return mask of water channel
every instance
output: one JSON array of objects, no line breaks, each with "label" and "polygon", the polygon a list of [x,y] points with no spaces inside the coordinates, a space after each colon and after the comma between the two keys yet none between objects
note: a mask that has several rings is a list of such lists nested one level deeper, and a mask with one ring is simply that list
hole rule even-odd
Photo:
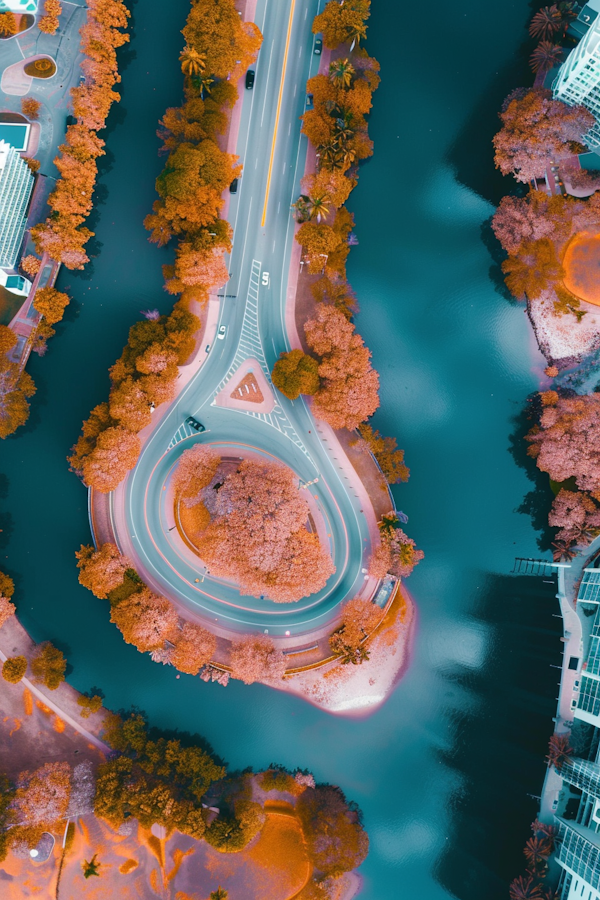
[{"label": "water channel", "polygon": [[85,490],[67,470],[65,457],[91,407],[107,397],[107,368],[119,354],[131,324],[145,307],[169,308],[159,269],[170,255],[149,244],[141,223],[154,198],[153,182],[161,167],[154,130],[165,107],[180,102],[181,82],[177,63],[188,0],[139,0],[133,8],[134,32],[123,70],[122,103],[112,112],[95,222],[97,256],[85,273],[61,273],[60,283],[75,299],[44,360],[32,359],[30,369],[38,387],[29,424],[2,445],[1,565],[16,579],[20,618],[36,640],[51,639],[67,653],[71,680],[78,689],[102,688],[108,707],[140,706],[159,727],[200,732],[232,767],[264,767],[273,761],[312,769],[317,779],[338,783],[363,809],[372,849],[364,867],[364,900],[409,896],[426,900],[506,898],[508,880],[523,869],[521,853],[543,777],[543,755],[552,726],[559,645],[553,585],[510,575],[514,557],[540,555],[531,516],[518,511],[534,485],[509,451],[516,421],[543,370],[522,309],[510,305],[495,289],[496,269],[486,245],[485,225],[503,189],[492,169],[490,142],[501,98],[526,75],[519,46],[530,10],[525,0],[503,5],[501,17],[476,0],[420,5],[374,0],[368,50],[381,61],[383,81],[370,123],[376,156],[364,166],[352,202],[360,245],[352,251],[349,273],[362,306],[357,325],[371,348],[382,380],[382,405],[375,426],[399,439],[413,473],[410,483],[397,489],[398,504],[410,517],[408,529],[427,556],[408,584],[419,608],[417,637],[411,669],[385,707],[366,720],[335,719],[296,699],[260,687],[205,685],[155,664],[125,644],[108,620],[108,608],[78,586],[73,551],[89,539]]}]

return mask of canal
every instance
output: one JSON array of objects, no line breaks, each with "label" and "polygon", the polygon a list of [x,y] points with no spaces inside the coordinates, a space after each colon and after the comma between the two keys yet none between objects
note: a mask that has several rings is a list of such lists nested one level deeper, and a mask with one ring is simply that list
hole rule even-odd
[{"label": "canal", "polygon": [[501,98],[527,77],[523,44],[530,8],[525,0],[503,5],[501,15],[476,0],[411,4],[374,0],[368,50],[381,61],[383,81],[370,123],[376,156],[365,164],[351,202],[360,243],[352,252],[348,273],[361,303],[357,326],[371,348],[382,383],[382,406],[374,425],[405,448],[412,480],[397,490],[398,505],[410,518],[408,529],[427,556],[408,583],[420,611],[412,667],[387,704],[369,719],[332,718],[299,700],[261,687],[206,685],[155,664],[124,643],[109,620],[107,607],[78,585],[73,553],[89,536],[85,490],[67,469],[65,457],[90,409],[108,395],[107,369],[119,354],[130,325],[148,307],[170,308],[160,272],[170,253],[150,245],[141,224],[155,197],[153,183],[161,167],[154,130],[165,108],[180,102],[181,84],[177,61],[188,0],[140,0],[133,7],[133,39],[123,55],[122,103],[111,112],[93,225],[95,258],[84,273],[61,272],[59,285],[75,298],[44,359],[32,358],[30,369],[38,387],[29,424],[2,445],[1,565],[16,579],[19,617],[36,640],[51,639],[68,654],[70,681],[79,689],[101,688],[110,708],[140,707],[158,727],[202,733],[233,768],[264,767],[273,762],[309,768],[319,780],[336,783],[362,807],[372,849],[364,867],[364,900],[401,897],[506,899],[508,881],[523,869],[522,851],[543,777],[543,755],[552,726],[559,645],[554,586],[510,575],[515,557],[540,555],[533,519],[541,519],[516,433],[527,396],[537,388],[543,367],[522,309],[509,303],[497,290],[498,269],[489,249],[489,217],[505,186],[494,172],[490,143]]}]

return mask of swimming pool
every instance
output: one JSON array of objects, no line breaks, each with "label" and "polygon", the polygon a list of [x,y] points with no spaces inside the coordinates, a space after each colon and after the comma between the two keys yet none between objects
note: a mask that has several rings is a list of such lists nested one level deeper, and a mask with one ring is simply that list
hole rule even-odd
[{"label": "swimming pool", "polygon": [[25,151],[27,148],[31,124],[20,123],[0,122],[0,139],[5,141],[19,151]]}]

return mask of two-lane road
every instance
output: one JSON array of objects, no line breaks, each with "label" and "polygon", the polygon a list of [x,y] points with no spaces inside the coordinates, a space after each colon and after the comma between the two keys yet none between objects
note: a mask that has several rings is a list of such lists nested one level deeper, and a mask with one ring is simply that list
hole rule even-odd
[{"label": "two-lane road", "polygon": [[[340,603],[357,593],[364,585],[364,565],[370,551],[369,527],[359,499],[339,463],[319,435],[305,400],[291,402],[276,392],[277,406],[270,416],[213,406],[214,396],[245,357],[256,356],[267,376],[280,352],[290,347],[285,327],[285,302],[294,234],[291,204],[298,196],[306,158],[307,142],[300,132],[308,78],[319,69],[310,25],[323,0],[259,0],[255,19],[265,37],[256,66],[255,90],[245,92],[237,150],[244,167],[237,194],[230,199],[229,219],[234,228],[234,241],[229,263],[231,278],[222,295],[219,325],[227,326],[225,340],[215,340],[205,363],[164,416],[145,445],[139,461],[116,500],[123,503],[128,539],[121,540],[150,584],[220,630],[237,632],[252,629],[268,630],[271,635],[301,635],[323,628],[334,618]],[[322,591],[293,604],[276,604],[266,599],[241,596],[234,585],[204,574],[198,560],[183,552],[177,538],[168,529],[169,511],[165,509],[164,482],[180,455],[196,441],[211,441],[226,447],[244,447],[280,460],[293,469],[304,482],[319,480],[309,488],[323,515],[336,571]],[[207,432],[174,442],[184,419],[191,413],[206,426]]]}]

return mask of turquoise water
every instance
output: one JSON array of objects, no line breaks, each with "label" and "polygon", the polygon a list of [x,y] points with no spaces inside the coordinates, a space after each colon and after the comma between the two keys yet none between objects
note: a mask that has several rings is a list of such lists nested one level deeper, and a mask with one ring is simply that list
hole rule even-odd
[{"label": "turquoise water", "polygon": [[259,687],[205,685],[155,664],[124,644],[108,620],[107,606],[78,586],[73,552],[89,539],[86,492],[66,467],[65,456],[90,408],[108,394],[107,368],[119,354],[129,326],[145,307],[169,307],[159,270],[170,254],[149,245],[141,223],[154,198],[153,182],[161,167],[154,132],[165,107],[179,103],[181,86],[176,64],[188,2],[172,0],[168,16],[155,0],[143,0],[134,7],[134,31],[123,74],[122,103],[112,114],[95,223],[97,256],[84,274],[62,272],[60,284],[76,298],[45,359],[32,359],[31,370],[39,389],[28,426],[2,445],[4,515],[0,524],[1,565],[16,578],[20,618],[36,639],[51,639],[65,650],[72,667],[69,678],[80,690],[100,686],[112,708],[140,706],[158,726],[201,732],[232,767],[264,767],[273,761],[310,768],[319,780],[336,782],[362,806],[372,848],[364,867],[365,900],[416,896],[429,900],[454,896],[470,900],[505,898],[507,881],[522,869],[521,853],[543,777],[543,753],[553,723],[558,644],[554,586],[509,576],[515,555],[536,556],[538,536],[528,515],[516,512],[533,486],[509,451],[516,418],[538,384],[542,361],[533,348],[525,316],[494,290],[495,265],[485,245],[485,225],[502,188],[491,167],[490,141],[500,100],[522,77],[516,51],[529,10],[524,0],[505,5],[497,17],[473,0],[450,5],[434,0],[425,7],[374,0],[369,49],[382,63],[383,85],[376,96],[371,128],[377,155],[365,165],[352,200],[360,245],[352,251],[349,273],[360,300],[359,328],[371,348],[382,379],[382,407],[375,424],[405,447],[412,480],[397,490],[398,504],[410,517],[408,529],[427,556],[408,583],[420,609],[411,670],[386,705],[366,721],[332,718],[296,699]]}]

